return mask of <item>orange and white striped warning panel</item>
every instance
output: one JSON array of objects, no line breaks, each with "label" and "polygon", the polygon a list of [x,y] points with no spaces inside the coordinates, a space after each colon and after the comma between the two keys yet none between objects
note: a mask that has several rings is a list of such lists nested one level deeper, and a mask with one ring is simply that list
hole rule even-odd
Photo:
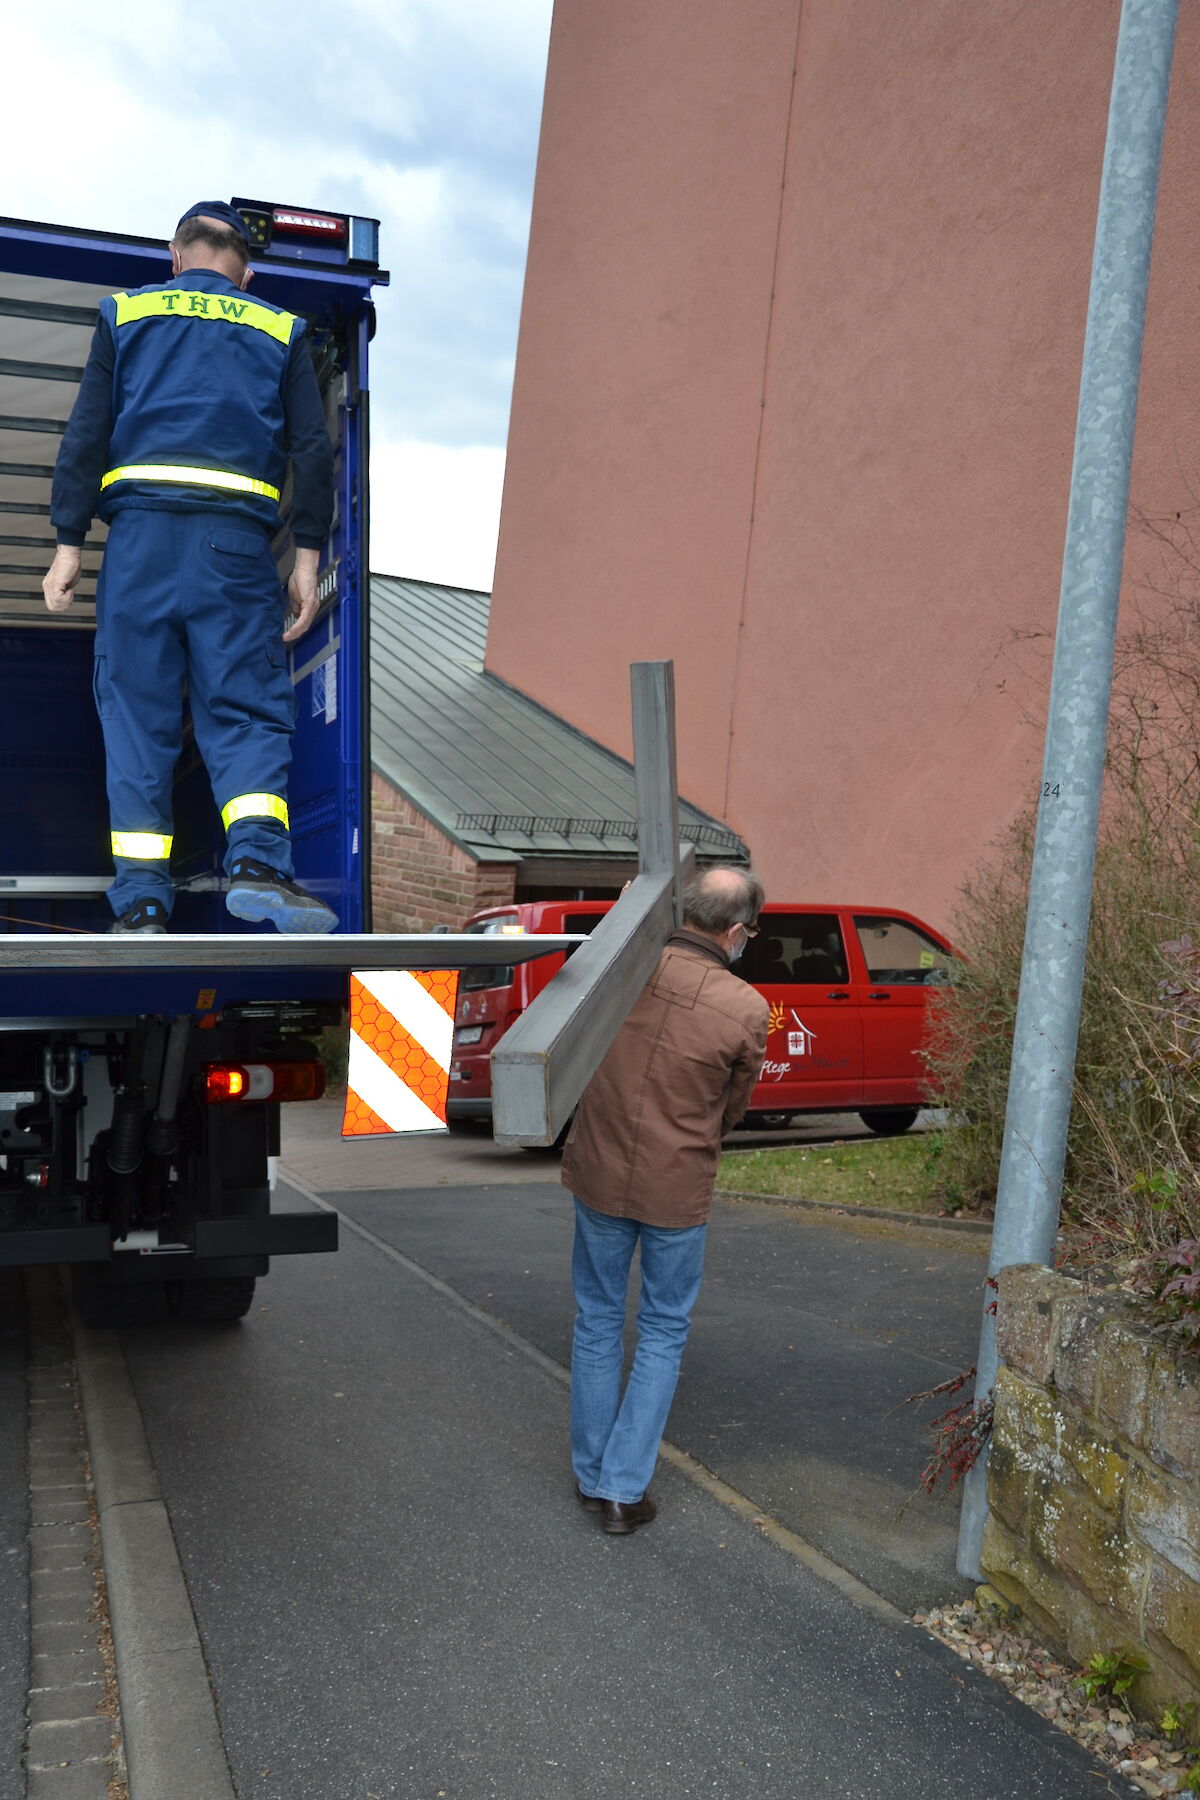
[{"label": "orange and white striped warning panel", "polygon": [[351,1010],[347,1098],[341,1136],[350,1137],[444,1130],[458,980],[458,970],[351,973]]}]

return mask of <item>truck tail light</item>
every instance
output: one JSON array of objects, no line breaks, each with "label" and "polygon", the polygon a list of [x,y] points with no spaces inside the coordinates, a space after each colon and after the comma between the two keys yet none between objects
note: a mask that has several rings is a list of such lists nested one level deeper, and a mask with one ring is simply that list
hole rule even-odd
[{"label": "truck tail light", "polygon": [[272,214],[272,222],[276,233],[282,232],[288,235],[323,238],[329,241],[341,242],[347,235],[347,222],[345,217],[321,214],[299,209],[275,207]]},{"label": "truck tail light", "polygon": [[243,1101],[295,1101],[319,1099],[325,1092],[325,1073],[322,1064],[316,1061],[279,1063],[206,1064],[202,1072],[204,1099],[209,1104]]}]

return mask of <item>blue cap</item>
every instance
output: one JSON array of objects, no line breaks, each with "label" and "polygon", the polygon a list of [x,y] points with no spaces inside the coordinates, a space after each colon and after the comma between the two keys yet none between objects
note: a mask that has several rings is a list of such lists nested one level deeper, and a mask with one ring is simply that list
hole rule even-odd
[{"label": "blue cap", "polygon": [[240,213],[227,203],[214,201],[197,203],[184,212],[178,223],[177,229],[187,221],[195,217],[202,216],[219,220],[239,234],[249,250],[251,246],[250,232]]}]

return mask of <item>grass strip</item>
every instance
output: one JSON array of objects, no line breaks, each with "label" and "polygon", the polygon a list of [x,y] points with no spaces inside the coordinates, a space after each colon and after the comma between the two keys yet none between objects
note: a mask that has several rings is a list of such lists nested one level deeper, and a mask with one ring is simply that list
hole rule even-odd
[{"label": "grass strip", "polygon": [[829,1145],[728,1151],[721,1157],[716,1184],[720,1188],[826,1202],[849,1208],[865,1206],[949,1217],[961,1212],[959,1200],[947,1192],[939,1170],[941,1155],[940,1133],[880,1140],[858,1140]]}]

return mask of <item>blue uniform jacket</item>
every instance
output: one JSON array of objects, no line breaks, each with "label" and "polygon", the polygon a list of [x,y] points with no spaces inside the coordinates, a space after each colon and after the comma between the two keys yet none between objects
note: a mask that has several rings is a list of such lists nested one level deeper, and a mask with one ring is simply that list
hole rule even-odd
[{"label": "blue uniform jacket", "polygon": [[[297,547],[320,548],[329,533],[333,512],[332,451],[303,321],[250,296],[215,271],[192,268],[171,281],[103,300],[92,346],[55,466],[50,514],[60,544],[81,545],[95,513],[108,521],[121,509],[230,512],[272,530],[278,527],[278,500],[260,489],[282,490],[289,459],[293,470],[291,529]],[[143,477],[136,470],[184,467],[245,483],[243,490]]]}]

